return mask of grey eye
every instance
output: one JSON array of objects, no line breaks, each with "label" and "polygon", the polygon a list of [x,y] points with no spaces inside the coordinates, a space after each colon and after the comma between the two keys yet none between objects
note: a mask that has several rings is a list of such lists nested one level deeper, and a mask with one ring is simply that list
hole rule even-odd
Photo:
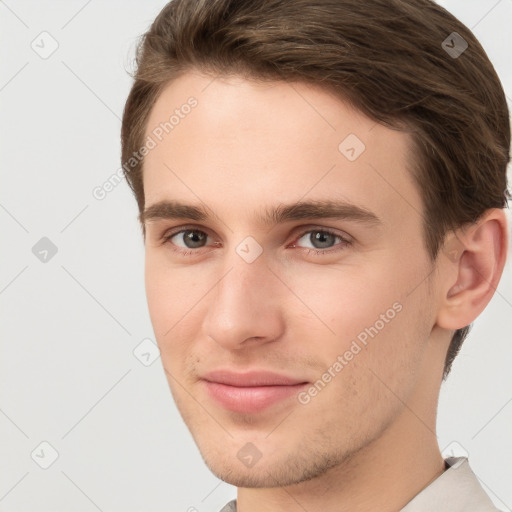
[{"label": "grey eye", "polygon": [[321,230],[313,230],[304,234],[299,240],[299,242],[304,239],[311,244],[313,249],[323,249],[332,247],[336,243],[336,239],[341,239],[340,236]]},{"label": "grey eye", "polygon": [[182,244],[173,242],[176,246],[192,249],[203,247],[206,243],[208,235],[201,231],[188,229],[190,230],[184,230],[174,234],[171,238],[179,237],[176,239],[182,241]]}]

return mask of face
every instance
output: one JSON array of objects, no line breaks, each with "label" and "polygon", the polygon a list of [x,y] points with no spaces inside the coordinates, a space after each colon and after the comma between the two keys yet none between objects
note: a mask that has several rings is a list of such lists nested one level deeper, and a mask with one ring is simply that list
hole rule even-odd
[{"label": "face", "polygon": [[410,175],[410,139],[406,133],[390,130],[370,120],[324,90],[304,83],[257,83],[237,77],[215,78],[190,71],[166,87],[150,113],[146,134],[156,143],[145,157],[144,170],[146,245],[146,290],[151,319],[172,395],[209,468],[220,478],[239,487],[275,487],[308,480],[348,461],[352,455],[381,437],[410,402],[417,387],[423,356],[435,319],[429,274],[432,266],[425,249],[422,234],[421,198]]}]

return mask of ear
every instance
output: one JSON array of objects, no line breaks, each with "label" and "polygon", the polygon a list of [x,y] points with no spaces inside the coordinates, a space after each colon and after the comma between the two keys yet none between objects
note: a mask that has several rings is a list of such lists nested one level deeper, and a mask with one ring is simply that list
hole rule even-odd
[{"label": "ear", "polygon": [[505,211],[501,209],[490,209],[477,222],[456,230],[445,239],[445,243],[438,257],[438,263],[441,267],[441,274],[446,280],[441,285],[440,307],[438,311],[437,325],[448,330],[456,330],[468,325],[474,321],[486,307],[495,292],[502,274],[506,259],[508,243],[508,236],[507,221]]}]

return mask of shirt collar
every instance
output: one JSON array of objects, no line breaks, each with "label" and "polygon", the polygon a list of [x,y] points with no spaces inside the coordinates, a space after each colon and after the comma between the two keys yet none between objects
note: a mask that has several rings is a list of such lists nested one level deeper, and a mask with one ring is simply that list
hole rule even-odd
[{"label": "shirt collar", "polygon": [[451,457],[444,460],[449,467],[437,478],[412,499],[400,512],[430,512],[434,510],[438,512],[468,512],[472,511],[485,512],[496,512],[497,510],[488,496],[483,489],[475,474],[470,467],[467,457]]}]

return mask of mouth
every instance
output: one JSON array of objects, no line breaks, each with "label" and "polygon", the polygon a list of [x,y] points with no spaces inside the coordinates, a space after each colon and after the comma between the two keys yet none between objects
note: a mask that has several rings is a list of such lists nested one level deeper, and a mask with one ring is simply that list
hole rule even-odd
[{"label": "mouth", "polygon": [[208,395],[220,406],[233,412],[252,414],[260,412],[279,402],[282,402],[294,396],[310,383],[306,381],[267,371],[253,371],[242,373],[237,373],[229,371],[218,370],[205,375],[202,380],[205,385]]}]

